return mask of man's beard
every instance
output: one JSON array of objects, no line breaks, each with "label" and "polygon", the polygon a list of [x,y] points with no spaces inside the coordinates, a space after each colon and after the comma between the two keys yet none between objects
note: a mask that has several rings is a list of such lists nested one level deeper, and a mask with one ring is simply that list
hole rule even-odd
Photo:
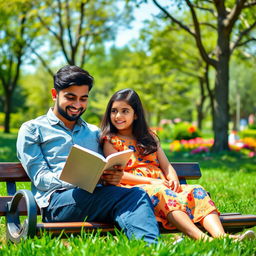
[{"label": "man's beard", "polygon": [[66,107],[66,111],[60,107],[58,100],[57,101],[57,109],[59,114],[63,117],[69,121],[75,121],[79,119],[81,115],[85,112],[86,109],[83,110],[83,108],[78,109],[81,111],[78,115],[72,116],[68,115],[67,111],[69,107],[69,106]]}]

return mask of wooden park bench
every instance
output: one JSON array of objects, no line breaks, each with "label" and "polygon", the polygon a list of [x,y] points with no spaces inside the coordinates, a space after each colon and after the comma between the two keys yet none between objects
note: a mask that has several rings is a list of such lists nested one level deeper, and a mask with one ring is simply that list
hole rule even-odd
[{"label": "wooden park bench", "polygon": [[[20,163],[14,163],[0,162],[0,182],[6,182],[7,196],[0,196],[0,216],[6,216],[6,226],[7,240],[17,243],[22,239],[29,237],[40,236],[43,231],[47,231],[54,235],[58,235],[63,234],[67,235],[74,234],[81,234],[82,230],[89,232],[100,229],[102,234],[109,232],[114,233],[115,229],[114,225],[111,223],[85,222],[69,222],[49,223],[37,222],[40,217],[40,211],[30,190],[24,189],[17,191],[16,186],[17,182],[31,182]],[[243,215],[239,213],[226,213],[219,216],[226,232],[231,233],[239,232],[246,228],[256,226],[256,215]],[[195,180],[201,178],[201,171],[198,163],[172,163],[177,173],[181,183],[185,184],[187,180]],[[161,233],[169,233],[180,232],[176,229],[168,230],[161,228]],[[26,216],[23,221],[22,222],[20,216]],[[199,223],[198,225],[199,228],[203,229]]]}]

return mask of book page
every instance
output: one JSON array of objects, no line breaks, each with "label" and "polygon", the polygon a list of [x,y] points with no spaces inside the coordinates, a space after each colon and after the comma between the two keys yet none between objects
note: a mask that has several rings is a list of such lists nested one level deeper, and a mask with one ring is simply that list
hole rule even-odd
[{"label": "book page", "polygon": [[[95,152],[76,145],[75,144],[72,148],[61,174],[60,179],[79,187],[88,191],[92,193],[99,179],[102,174],[105,164],[105,158],[99,154]],[[99,156],[97,156],[100,155],[100,159]]]},{"label": "book page", "polygon": [[106,162],[106,158],[102,155],[99,153],[92,150],[88,149],[76,144],[74,144],[73,147],[74,147],[81,150],[86,152],[97,157],[98,159],[99,157],[102,161]]},{"label": "book page", "polygon": [[104,170],[110,169],[114,169],[112,167],[115,165],[119,165],[123,167],[121,168],[124,168],[128,162],[133,152],[133,150],[128,149],[128,150],[117,152],[110,155],[106,158],[107,162],[106,167],[105,165]]}]

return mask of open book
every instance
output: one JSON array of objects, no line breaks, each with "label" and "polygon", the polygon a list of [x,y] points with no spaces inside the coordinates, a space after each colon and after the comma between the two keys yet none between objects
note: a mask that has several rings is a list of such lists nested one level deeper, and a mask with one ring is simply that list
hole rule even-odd
[{"label": "open book", "polygon": [[100,154],[91,150],[85,148],[78,145],[73,145],[64,167],[60,176],[60,179],[67,182],[86,190],[91,193],[93,192],[104,170],[113,169],[113,165],[119,165],[124,168],[130,158],[133,151],[131,149],[112,154],[105,158]]}]

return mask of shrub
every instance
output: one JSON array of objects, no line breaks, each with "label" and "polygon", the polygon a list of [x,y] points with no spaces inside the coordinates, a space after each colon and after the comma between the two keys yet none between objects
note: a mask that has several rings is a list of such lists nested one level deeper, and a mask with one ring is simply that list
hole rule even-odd
[{"label": "shrub", "polygon": [[249,124],[248,128],[251,129],[252,129],[256,130],[256,124]]},{"label": "shrub", "polygon": [[244,130],[239,132],[239,136],[242,138],[246,138],[248,137],[255,138],[256,140],[256,129],[246,129]]},{"label": "shrub", "polygon": [[158,127],[157,129],[155,128],[153,129],[157,134],[161,141],[163,141],[170,142],[172,137],[172,126],[168,124],[163,125],[162,127]]},{"label": "shrub", "polygon": [[190,123],[185,122],[181,122],[173,126],[172,133],[172,139],[177,140],[187,140],[192,139],[197,137],[201,137],[201,132],[195,126],[190,124]]}]

